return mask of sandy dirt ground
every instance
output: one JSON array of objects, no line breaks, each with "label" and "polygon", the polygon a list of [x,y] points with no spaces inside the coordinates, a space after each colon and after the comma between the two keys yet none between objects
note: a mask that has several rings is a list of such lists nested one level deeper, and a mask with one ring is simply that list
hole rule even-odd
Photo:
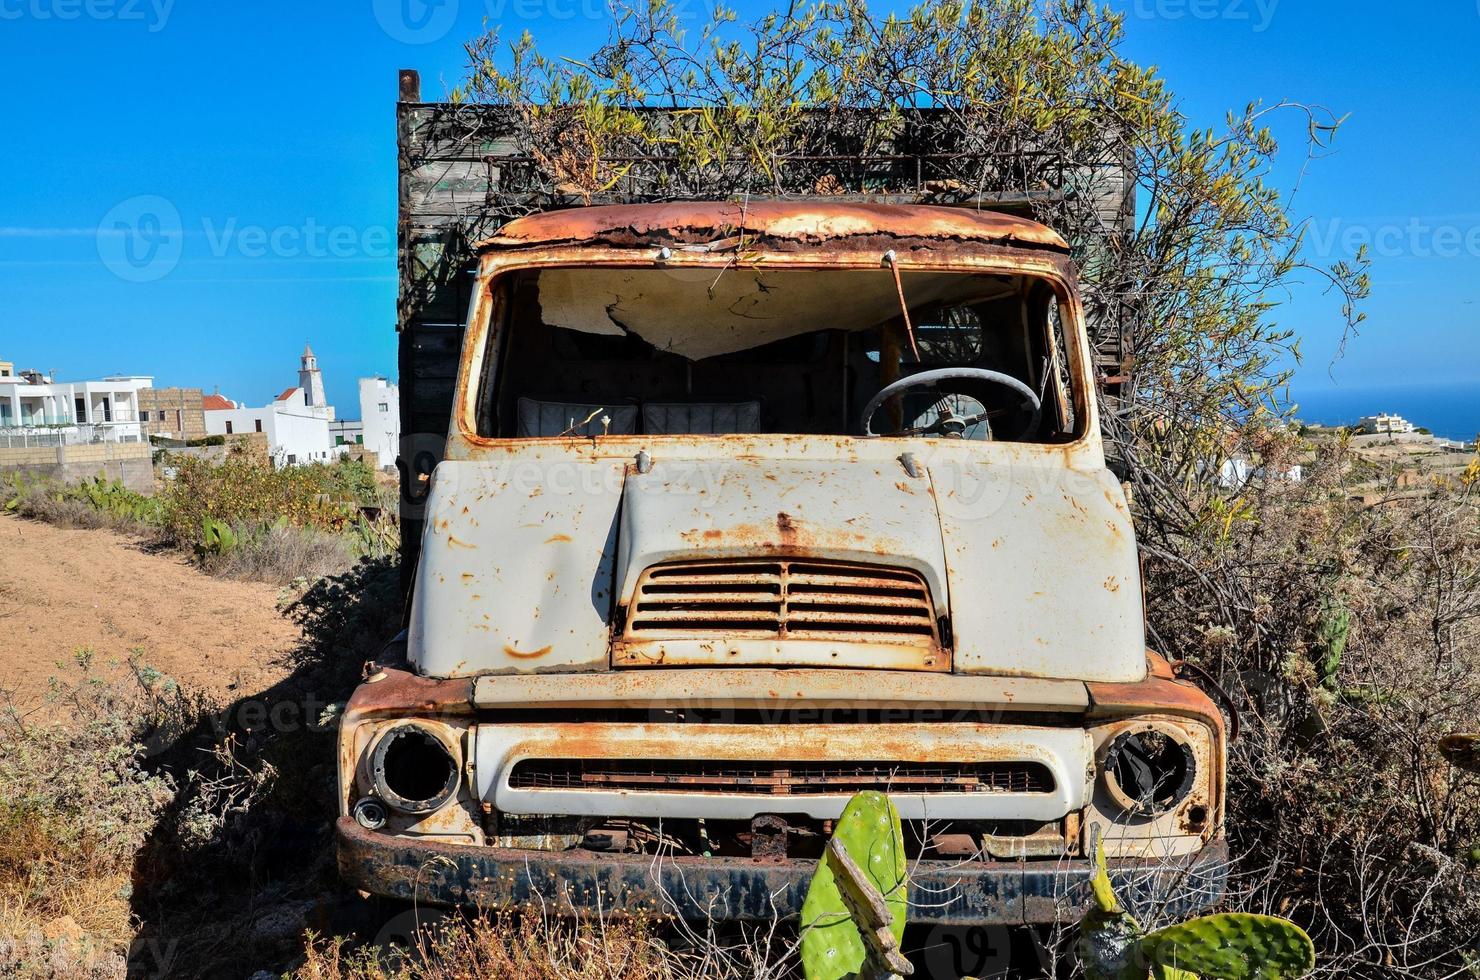
[{"label": "sandy dirt ground", "polygon": [[283,659],[299,639],[299,630],[277,611],[278,591],[274,586],[214,578],[201,573],[177,555],[148,553],[127,537],[103,530],[66,530],[0,513],[0,688],[10,691],[18,704],[30,706],[43,699],[49,676],[78,677],[71,655],[79,648],[90,648],[102,670],[126,662],[136,652],[141,661],[187,687],[205,690],[224,701],[261,691],[289,672]]}]

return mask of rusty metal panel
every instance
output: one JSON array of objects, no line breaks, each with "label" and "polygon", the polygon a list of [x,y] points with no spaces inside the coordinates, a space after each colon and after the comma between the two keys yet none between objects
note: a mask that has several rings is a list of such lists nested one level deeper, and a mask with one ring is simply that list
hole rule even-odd
[{"label": "rusty metal panel", "polygon": [[952,592],[952,622],[957,638],[954,669],[1132,684],[1146,677],[1144,618],[1138,557],[1130,515],[1121,488],[1106,469],[1069,467],[1048,458],[1021,457],[1001,466],[957,447],[937,446],[920,453],[937,498]]},{"label": "rusty metal panel", "polygon": [[[1092,769],[1092,741],[1083,729],[971,724],[931,725],[756,725],[555,723],[551,724],[482,724],[476,729],[474,764],[477,796],[502,812],[580,814],[597,816],[742,819],[777,809],[773,798],[741,791],[690,792],[658,785],[649,790],[513,786],[509,780],[515,766],[524,759],[630,759],[689,760],[702,767],[722,767],[726,761],[751,762],[781,759],[820,763],[908,761],[912,763],[982,761],[1037,763],[1052,773],[1052,788],[1041,792],[910,792],[908,786],[889,791],[902,817],[909,819],[997,819],[1056,820],[1084,806],[1088,797],[1087,773]],[[787,795],[785,810],[821,819],[837,819],[851,797],[851,792]]]},{"label": "rusty metal panel", "polygon": [[[997,271],[1044,276],[1059,287],[1085,433],[1064,445],[784,435],[690,436],[623,436],[506,440],[479,435],[473,391],[485,365],[487,318],[477,318],[464,353],[451,457],[509,468],[531,467],[569,473],[628,465],[617,569],[620,598],[628,599],[637,575],[655,562],[741,555],[798,554],[904,565],[926,576],[938,607],[944,595],[954,634],[953,666],[957,671],[1124,683],[1145,677],[1144,636],[1136,552],[1122,493],[1106,470],[1088,380],[1089,358],[1064,256],[1044,250],[1006,249],[985,243],[942,241],[940,254],[900,259],[904,268]],[[512,267],[547,264],[630,265],[654,260],[631,250],[587,246],[489,254],[482,274],[489,279]],[[878,254],[822,247],[799,253],[772,251],[746,259],[784,268],[878,268]],[[563,625],[573,657],[557,654],[536,669],[596,669],[593,649],[607,634],[580,608],[579,640]],[[500,658],[498,645],[477,657],[471,642],[463,655],[436,658],[437,669],[468,673],[529,669]],[[733,255],[683,255],[684,265],[724,269]],[[911,477],[899,457],[908,451],[924,466],[929,480]],[[445,588],[445,574],[423,562],[421,584]],[[860,652],[852,663],[874,667],[886,651]],[[741,651],[762,661],[790,662],[779,652]],[[547,644],[520,645],[508,644],[517,654],[543,650]],[[716,651],[674,651],[701,660]],[[635,489],[644,480],[658,491],[647,495]]]},{"label": "rusty metal panel", "polygon": [[755,667],[746,670],[697,668],[658,669],[590,675],[512,675],[481,677],[473,681],[472,702],[480,709],[522,708],[572,709],[610,707],[655,708],[673,705],[771,710],[778,712],[798,706],[825,718],[828,710],[863,707],[905,711],[936,710],[943,719],[967,711],[1080,713],[1089,705],[1085,684],[1069,681],[858,670]]},{"label": "rusty metal panel", "polygon": [[[434,905],[464,905],[486,910],[537,905],[559,915],[659,915],[698,921],[777,922],[797,919],[816,861],[768,860],[594,853],[580,849],[552,852],[450,845],[393,838],[362,829],[344,817],[336,824],[336,849],[341,879],[348,885],[396,898]],[[1078,919],[1090,902],[1090,861],[997,862],[948,860],[914,862],[909,870],[911,921],[964,926],[991,924],[1055,924]],[[1218,903],[1226,891],[1229,863],[1227,845],[1220,840],[1189,857],[1110,861],[1109,871],[1116,893],[1133,908],[1154,908],[1170,918],[1188,916]]]},{"label": "rusty metal panel", "polygon": [[810,242],[882,235],[896,237],[972,241],[1047,248],[1067,254],[1068,246],[1056,232],[1039,223],[998,212],[939,206],[796,200],[755,200],[598,206],[537,214],[506,224],[479,248],[513,248],[566,243],[611,242],[625,244],[707,242],[728,238],[789,239]]},{"label": "rusty metal panel", "polygon": [[[822,464],[773,459],[700,462],[664,456],[654,461],[649,472],[628,472],[619,539],[616,591],[620,607],[632,608],[641,577],[650,569],[670,563],[703,559],[714,562],[793,557],[908,569],[922,577],[938,610],[948,609],[949,596],[935,506],[925,481],[912,479],[896,461],[876,466]],[[937,645],[885,643],[878,637],[848,637],[832,642],[810,637],[758,638],[734,629],[734,643],[710,636],[663,636],[647,641],[629,633],[617,650],[618,664],[760,663],[928,669],[947,669],[948,659]]]},{"label": "rusty metal panel", "polygon": [[600,670],[607,666],[613,564],[616,554],[616,520],[625,472],[621,462],[537,461],[524,459],[495,463],[442,462],[433,478],[411,618],[408,651],[419,672],[446,677],[501,671]]}]

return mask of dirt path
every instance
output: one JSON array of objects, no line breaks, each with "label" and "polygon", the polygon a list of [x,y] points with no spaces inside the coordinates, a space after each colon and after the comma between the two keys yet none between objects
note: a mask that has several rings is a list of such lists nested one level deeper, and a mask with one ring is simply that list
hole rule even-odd
[{"label": "dirt path", "polygon": [[[204,689],[224,699],[258,692],[289,672],[283,658],[300,637],[297,628],[278,613],[276,587],[207,577],[177,556],[147,553],[130,539],[109,531],[64,529],[0,514],[0,687],[15,692],[20,703],[34,703],[46,690],[48,677],[59,674],[57,661],[70,661],[75,649],[92,648],[100,665],[125,662],[136,649],[143,662],[190,688]],[[74,667],[61,673],[75,678]]]}]

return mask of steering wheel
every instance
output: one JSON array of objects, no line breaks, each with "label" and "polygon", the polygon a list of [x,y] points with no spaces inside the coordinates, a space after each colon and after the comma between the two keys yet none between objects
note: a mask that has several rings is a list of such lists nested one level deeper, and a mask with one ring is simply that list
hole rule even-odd
[{"label": "steering wheel", "polygon": [[[966,367],[953,367],[925,371],[896,381],[882,389],[871,399],[863,413],[860,426],[866,437],[880,436],[871,429],[873,417],[884,402],[910,389],[949,380],[972,380],[989,382],[1007,387],[1019,396],[1023,407],[1031,408],[1032,417],[1021,435],[1029,435],[1036,431],[1042,412],[1041,400],[1026,383],[1007,374],[986,369]],[[952,416],[948,413],[931,424],[887,434],[892,436],[935,435],[958,437],[972,426],[988,420],[991,411],[964,418]]]}]

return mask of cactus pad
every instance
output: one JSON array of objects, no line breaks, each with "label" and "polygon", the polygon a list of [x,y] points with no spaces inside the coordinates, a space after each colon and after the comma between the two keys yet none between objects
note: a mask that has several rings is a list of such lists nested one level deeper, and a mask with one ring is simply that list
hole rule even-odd
[{"label": "cactus pad", "polygon": [[1187,971],[1159,964],[1153,964],[1151,968],[1151,980],[1203,980],[1197,975]]},{"label": "cactus pad", "polygon": [[1146,958],[1153,963],[1228,980],[1279,980],[1302,977],[1315,969],[1315,952],[1311,940],[1298,926],[1280,918],[1242,913],[1225,913],[1206,916],[1160,930],[1145,937],[1141,945]]},{"label": "cactus pad", "polygon": [[1141,926],[1121,906],[1108,875],[1103,841],[1097,841],[1095,851],[1095,871],[1090,881],[1091,904],[1081,923],[1077,952],[1087,980],[1145,980],[1147,971],[1144,960],[1138,956],[1138,944],[1142,934]]},{"label": "cactus pad", "polygon": [[[861,868],[882,895],[891,916],[890,929],[897,944],[902,938],[906,914],[906,862],[900,816],[885,794],[865,791],[854,796],[835,825],[833,838]],[[832,860],[826,856],[820,861],[803,904],[802,915],[801,958],[807,980],[839,980],[861,970],[868,954],[858,926],[842,896]]]}]

